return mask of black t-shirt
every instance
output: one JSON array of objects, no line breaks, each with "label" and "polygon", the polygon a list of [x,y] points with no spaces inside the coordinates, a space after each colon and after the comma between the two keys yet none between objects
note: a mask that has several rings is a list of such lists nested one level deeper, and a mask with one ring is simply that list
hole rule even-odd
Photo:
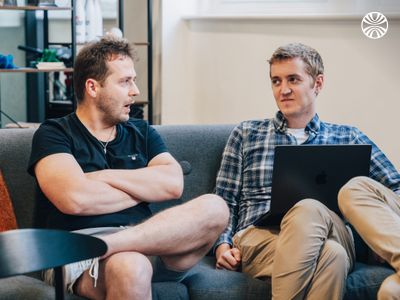
[{"label": "black t-shirt", "polygon": [[[106,169],[135,169],[146,167],[149,161],[157,155],[167,151],[165,144],[155,129],[142,120],[131,119],[127,122],[118,124],[116,138],[108,143],[105,155],[103,144],[92,135],[80,121],[74,112],[64,117],[45,121],[34,134],[28,172],[34,177],[34,166],[41,159],[49,155],[59,153],[68,153],[73,155],[85,173]],[[148,204],[143,202],[138,205],[118,212],[93,216],[76,216],[63,214],[48,200],[38,188],[39,205],[43,209],[49,210],[47,216],[47,227],[72,230],[94,227],[111,226],[120,226],[138,223],[148,218],[151,214]]]}]

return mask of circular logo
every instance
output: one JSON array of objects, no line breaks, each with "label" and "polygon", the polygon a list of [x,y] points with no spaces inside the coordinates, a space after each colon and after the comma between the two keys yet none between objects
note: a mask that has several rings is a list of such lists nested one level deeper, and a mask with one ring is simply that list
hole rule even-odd
[{"label": "circular logo", "polygon": [[378,39],[384,36],[386,33],[388,29],[389,25],[387,20],[385,16],[382,14],[378,12],[371,12],[367,14],[366,14],[362,20],[361,24],[361,28],[364,34],[369,38],[374,39]]}]

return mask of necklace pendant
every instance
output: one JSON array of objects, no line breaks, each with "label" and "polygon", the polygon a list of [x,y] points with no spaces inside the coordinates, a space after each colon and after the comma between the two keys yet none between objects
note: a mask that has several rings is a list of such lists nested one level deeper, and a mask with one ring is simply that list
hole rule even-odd
[{"label": "necklace pendant", "polygon": [[109,143],[112,137],[112,135],[115,130],[115,126],[114,126],[111,131],[109,136],[106,142],[102,142],[101,140],[97,139],[98,141],[101,145],[103,149],[104,153],[105,156],[107,153],[107,146]]}]

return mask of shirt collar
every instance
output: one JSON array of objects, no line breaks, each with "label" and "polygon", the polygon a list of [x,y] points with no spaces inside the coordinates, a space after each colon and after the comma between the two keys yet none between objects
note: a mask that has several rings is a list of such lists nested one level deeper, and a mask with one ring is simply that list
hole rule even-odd
[{"label": "shirt collar", "polygon": [[321,125],[321,121],[318,115],[319,114],[315,114],[311,121],[308,123],[305,129],[306,132],[308,133],[313,132],[311,133],[317,134],[319,132]]},{"label": "shirt collar", "polygon": [[[282,133],[286,133],[288,127],[287,126],[287,121],[283,115],[281,111],[278,111],[275,116],[273,120],[273,122],[276,131]],[[309,133],[311,132],[315,134],[320,130],[321,122],[317,113],[315,115],[307,125],[306,124],[305,132]]]}]

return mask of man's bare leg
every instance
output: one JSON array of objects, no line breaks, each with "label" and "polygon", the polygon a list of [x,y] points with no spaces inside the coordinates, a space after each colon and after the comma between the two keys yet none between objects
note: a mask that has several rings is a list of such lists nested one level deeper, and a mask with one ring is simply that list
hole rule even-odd
[{"label": "man's bare leg", "polygon": [[141,224],[135,226],[122,231],[101,237],[108,244],[108,251],[105,257],[117,252],[130,251],[138,252],[150,256],[158,256],[162,257],[165,264],[174,270],[186,270],[195,265],[207,252],[212,246],[215,241],[225,228],[227,224],[229,216],[229,211],[225,202],[222,198],[212,194],[206,194],[184,204],[167,209],[157,214]]},{"label": "man's bare leg", "polygon": [[100,262],[99,269],[99,275],[96,287],[94,287],[94,281],[89,275],[89,270],[85,271],[76,283],[74,287],[75,292],[79,295],[91,299],[111,299],[115,300],[122,299],[136,299],[151,300],[151,291],[152,265],[147,257],[137,252],[121,252],[113,255]]},{"label": "man's bare leg", "polygon": [[147,256],[159,255],[167,267],[173,270],[180,271],[187,270],[198,262],[209,250],[221,232],[225,229],[229,216],[229,211],[224,200],[217,196],[211,194],[201,196],[184,204],[163,211],[141,224],[106,236],[100,236],[107,244],[109,248],[104,260],[100,261],[99,276],[96,289],[93,284],[93,279],[86,270],[75,285],[76,294],[92,299],[151,299],[151,290],[152,266]]}]

